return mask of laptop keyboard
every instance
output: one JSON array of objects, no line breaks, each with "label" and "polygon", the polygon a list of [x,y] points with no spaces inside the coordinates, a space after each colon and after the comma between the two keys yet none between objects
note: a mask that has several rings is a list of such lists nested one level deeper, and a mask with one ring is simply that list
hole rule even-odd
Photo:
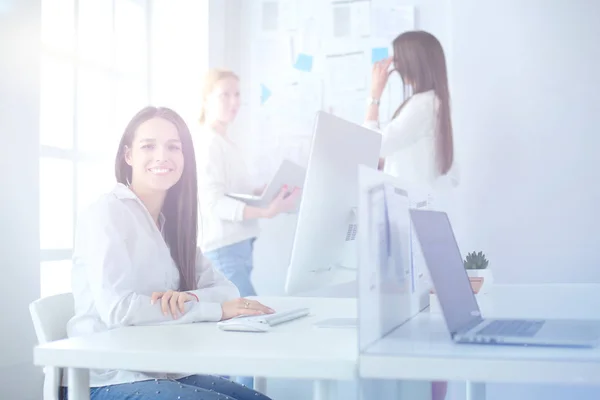
[{"label": "laptop keyboard", "polygon": [[477,332],[477,335],[495,336],[532,337],[537,333],[544,323],[544,321],[528,320],[495,320]]}]

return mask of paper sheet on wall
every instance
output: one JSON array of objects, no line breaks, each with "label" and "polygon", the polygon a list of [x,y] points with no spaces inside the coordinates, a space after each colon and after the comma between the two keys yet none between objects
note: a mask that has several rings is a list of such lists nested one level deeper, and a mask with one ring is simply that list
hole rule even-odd
[{"label": "paper sheet on wall", "polygon": [[410,6],[396,5],[397,1],[391,0],[371,0],[371,35],[374,37],[384,38],[387,40],[392,40],[401,33],[410,30],[414,30],[415,26],[414,13],[414,7]]},{"label": "paper sheet on wall", "polygon": [[363,37],[367,37],[371,34],[370,3],[369,1],[359,1],[351,3],[351,31],[353,36]]},{"label": "paper sheet on wall", "polygon": [[370,2],[366,1],[357,1],[355,2],[347,2],[339,4],[333,4],[330,9],[329,25],[331,28],[330,36],[335,39],[350,38],[367,38],[370,34],[370,27],[371,23],[370,12]]},{"label": "paper sheet on wall", "polygon": [[355,52],[342,54],[333,54],[326,56],[326,65],[329,80],[328,84],[328,88],[332,93],[339,94],[346,92],[354,92],[358,90],[365,90],[368,72],[365,61],[365,53],[362,51]]},{"label": "paper sheet on wall", "polygon": [[363,51],[341,54],[333,54],[326,57],[326,61],[327,77],[325,91],[326,92],[325,109],[329,112],[346,120],[357,123],[362,123],[364,118],[368,70],[368,64]]},{"label": "paper sheet on wall", "polygon": [[320,79],[310,79],[302,80],[292,85],[290,85],[282,96],[282,101],[286,103],[285,110],[282,110],[282,115],[285,115],[289,123],[286,132],[281,133],[288,136],[292,134],[310,136],[312,133],[316,112],[322,108],[322,84]]},{"label": "paper sheet on wall", "polygon": [[294,81],[292,66],[293,65],[291,43],[289,35],[281,35],[277,37],[264,38],[254,42],[252,48],[252,57],[251,74],[259,81],[270,87],[272,91],[278,84],[287,82],[288,83]]},{"label": "paper sheet on wall", "polygon": [[311,55],[315,55],[319,53],[321,40],[322,30],[318,23],[316,19],[311,17],[304,22],[301,26],[296,50],[298,53],[302,53]]},{"label": "paper sheet on wall", "polygon": [[284,32],[289,31],[294,31],[298,29],[299,18],[298,9],[298,0],[280,0],[279,13],[279,26],[280,30]]},{"label": "paper sheet on wall", "polygon": [[332,8],[332,30],[333,28],[332,36],[335,38],[339,38],[350,37],[352,31],[351,20],[351,7],[350,3],[343,3],[345,4],[333,5]]},{"label": "paper sheet on wall", "polygon": [[367,95],[365,90],[359,90],[354,92],[348,92],[332,96],[329,101],[329,105],[326,110],[332,114],[351,122],[358,124],[362,124],[364,121],[366,106],[365,100]]},{"label": "paper sheet on wall", "polygon": [[271,0],[262,2],[261,17],[261,26],[263,32],[273,32],[278,30],[279,22],[279,5],[278,1]]},{"label": "paper sheet on wall", "polygon": [[282,137],[294,135],[311,135],[316,112],[322,109],[322,81],[319,77],[312,75],[298,76],[296,81],[292,83],[281,84],[274,88],[268,102],[265,103],[262,112],[266,119],[270,120],[272,124],[277,125],[272,127],[277,137]]}]

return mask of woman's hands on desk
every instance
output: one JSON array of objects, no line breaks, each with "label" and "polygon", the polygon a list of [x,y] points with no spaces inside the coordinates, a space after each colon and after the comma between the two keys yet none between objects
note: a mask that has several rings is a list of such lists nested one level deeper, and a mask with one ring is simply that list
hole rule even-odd
[{"label": "woman's hands on desk", "polygon": [[161,310],[166,317],[170,312],[174,320],[177,319],[179,315],[183,315],[185,312],[185,303],[191,301],[196,301],[200,300],[194,295],[186,292],[181,292],[169,290],[165,292],[153,292],[151,299],[151,304],[155,304],[159,299],[161,303]]},{"label": "woman's hands on desk", "polygon": [[245,315],[258,315],[271,314],[275,312],[274,310],[262,304],[257,301],[243,298],[237,298],[239,299],[232,300],[222,303],[222,316],[221,320],[225,320],[233,318],[238,316]]},{"label": "woman's hands on desk", "polygon": [[[153,292],[151,299],[151,304],[155,304],[160,300],[161,310],[166,317],[170,312],[174,320],[185,313],[185,303],[191,301],[200,301],[195,295],[187,292],[181,292],[169,290],[165,292]],[[228,301],[221,304],[222,312],[222,320],[230,319],[242,315],[258,315],[271,314],[276,311],[256,301],[243,298],[239,298]]]}]

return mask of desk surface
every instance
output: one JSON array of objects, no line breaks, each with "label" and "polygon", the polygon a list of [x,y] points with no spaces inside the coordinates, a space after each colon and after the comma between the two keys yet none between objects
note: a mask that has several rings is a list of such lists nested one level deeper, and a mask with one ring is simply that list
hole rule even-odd
[{"label": "desk surface", "polygon": [[[524,382],[531,383],[600,384],[600,348],[590,349],[578,349],[454,344],[450,339],[441,314],[431,314],[424,312],[372,345],[360,357],[360,373],[362,377],[369,378],[432,380],[455,380],[481,382]],[[530,317],[553,318],[576,318],[589,319],[600,318],[597,306],[600,302],[600,285],[520,285],[516,286],[495,286],[488,296],[479,299],[482,312],[486,317],[505,317],[526,318]]]},{"label": "desk surface", "polygon": [[257,299],[277,310],[304,307],[311,307],[311,316],[277,326],[267,333],[233,332],[222,331],[213,323],[200,323],[185,325],[145,326],[129,327],[82,337],[62,340],[35,347],[34,360],[35,365],[99,369],[120,369],[137,371],[212,374],[312,379],[351,380],[356,378],[357,348],[357,338],[356,329],[328,329],[315,327],[314,323],[324,319],[337,317],[356,318],[356,299],[272,297],[258,297]]}]

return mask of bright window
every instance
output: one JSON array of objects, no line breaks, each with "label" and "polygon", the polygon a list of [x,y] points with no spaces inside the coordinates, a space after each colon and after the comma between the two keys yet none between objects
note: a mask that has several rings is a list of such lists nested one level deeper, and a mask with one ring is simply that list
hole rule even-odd
[{"label": "bright window", "polygon": [[208,2],[203,0],[156,1],[151,0],[42,0],[42,45],[40,142],[40,213],[41,291],[43,296],[69,291],[72,254],[77,215],[102,194],[114,186],[114,159],[120,138],[129,119],[140,109],[150,103],[173,108],[185,118],[192,128],[198,115],[202,75],[208,66]]},{"label": "bright window", "polygon": [[149,11],[148,0],[42,0],[42,42],[40,128],[40,217],[41,295],[45,296],[70,291],[71,260],[77,215],[101,194],[111,189],[114,184],[114,159],[120,137],[129,118],[149,102],[148,58],[150,42],[148,25]]}]

